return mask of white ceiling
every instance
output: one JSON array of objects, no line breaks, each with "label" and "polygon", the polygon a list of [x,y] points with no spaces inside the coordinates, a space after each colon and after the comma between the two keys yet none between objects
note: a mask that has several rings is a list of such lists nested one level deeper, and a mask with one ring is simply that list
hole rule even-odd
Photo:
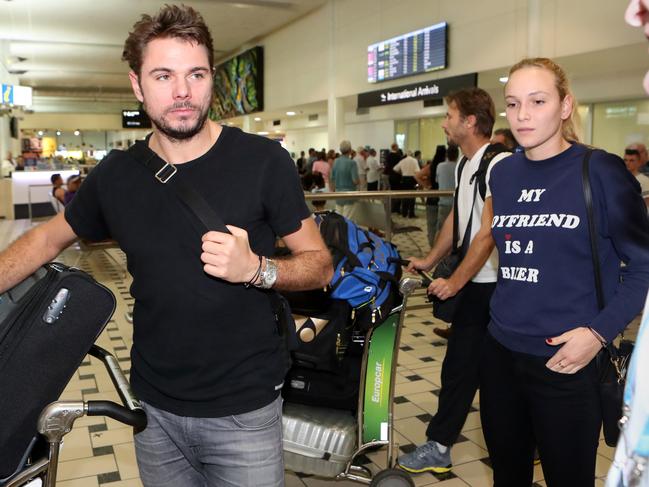
[{"label": "white ceiling", "polygon": [[[120,59],[124,42],[129,32],[142,13],[154,14],[161,6],[172,1],[146,0],[106,0],[95,2],[87,0],[0,0],[0,40],[6,44],[8,55],[1,61],[10,72],[26,72],[17,75],[21,85],[33,86],[38,94],[72,92],[117,93],[130,91],[126,75],[128,68]],[[212,33],[217,60],[223,59],[244,47],[255,45],[255,40],[301,17],[324,4],[327,0],[184,0],[185,4],[194,7],[203,15]]]}]

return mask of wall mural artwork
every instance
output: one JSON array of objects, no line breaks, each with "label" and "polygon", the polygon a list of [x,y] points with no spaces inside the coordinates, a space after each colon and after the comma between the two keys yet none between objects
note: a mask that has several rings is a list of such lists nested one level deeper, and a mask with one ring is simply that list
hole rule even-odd
[{"label": "wall mural artwork", "polygon": [[214,97],[209,117],[213,120],[219,120],[257,112],[263,110],[263,49],[260,45],[239,55],[216,67],[214,78]]}]

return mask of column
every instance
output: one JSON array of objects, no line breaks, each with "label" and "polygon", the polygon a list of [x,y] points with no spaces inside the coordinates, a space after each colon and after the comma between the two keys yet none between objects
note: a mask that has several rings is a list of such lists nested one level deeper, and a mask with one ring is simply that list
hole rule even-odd
[{"label": "column", "polygon": [[328,62],[328,98],[327,102],[328,116],[328,149],[333,149],[337,150],[341,141],[345,138],[344,115],[344,106],[342,98],[336,97],[336,77],[337,67],[335,54],[336,50],[336,37],[335,10],[336,0],[329,0],[327,7],[329,10],[329,40],[328,47],[329,51]]},{"label": "column", "polygon": [[541,54],[542,33],[541,28],[541,8],[542,10],[541,0],[528,0],[528,24],[527,57],[539,57]]},{"label": "column", "polygon": [[252,117],[248,115],[247,115],[243,117],[243,121],[242,130],[247,133],[251,133],[252,131]]}]

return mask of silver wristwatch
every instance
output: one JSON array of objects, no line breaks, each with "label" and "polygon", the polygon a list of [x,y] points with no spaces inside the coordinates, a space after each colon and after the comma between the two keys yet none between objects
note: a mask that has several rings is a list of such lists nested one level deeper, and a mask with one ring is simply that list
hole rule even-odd
[{"label": "silver wristwatch", "polygon": [[264,289],[268,289],[272,288],[276,281],[277,277],[277,264],[272,260],[266,257],[266,265],[264,271],[261,272],[260,277],[260,283],[258,287]]}]

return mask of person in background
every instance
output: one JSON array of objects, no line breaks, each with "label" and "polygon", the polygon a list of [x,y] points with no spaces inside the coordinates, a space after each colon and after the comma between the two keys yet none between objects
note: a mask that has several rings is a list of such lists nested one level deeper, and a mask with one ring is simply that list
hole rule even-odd
[{"label": "person in background", "polygon": [[[451,450],[461,431],[471,407],[479,382],[479,370],[478,357],[483,344],[489,319],[489,304],[497,278],[498,260],[491,235],[491,195],[488,190],[490,170],[511,154],[507,152],[495,154],[487,152],[495,118],[495,109],[493,101],[487,92],[479,88],[470,88],[449,94],[446,98],[447,114],[442,126],[449,142],[458,145],[467,159],[458,183],[458,234],[461,240],[466,233],[471,219],[470,239],[467,253],[449,279],[434,279],[427,291],[442,300],[457,295],[461,289],[452,321],[453,325],[441,371],[441,386],[436,414],[430,419],[426,432],[427,441],[411,452],[398,458],[400,467],[412,473],[431,471],[437,473],[447,472],[452,469]],[[409,271],[420,270],[429,271],[452,250],[454,210],[451,210],[431,250],[425,258],[410,258]],[[489,163],[483,178],[472,178],[484,160]],[[478,187],[483,180],[486,185],[484,199]]]},{"label": "person in background", "polygon": [[1,177],[11,177],[12,172],[16,170],[16,163],[13,158],[12,152],[8,151],[5,159],[3,159],[0,167]]},{"label": "person in background", "polygon": [[[400,189],[405,190],[414,190],[416,186],[415,174],[419,171],[419,162],[412,156],[412,152],[409,151],[406,157],[402,159],[393,169],[394,172],[401,175],[400,185]],[[401,208],[401,216],[409,218],[415,218],[415,197],[402,199]]]},{"label": "person in background", "polygon": [[[642,195],[647,206],[649,207],[649,176],[639,171],[645,164],[642,159],[640,151],[638,148],[632,148],[626,147],[624,155],[624,161],[627,168],[633,175],[640,184]],[[638,144],[633,144],[637,146]]]},{"label": "person in background", "polygon": [[66,183],[66,188],[63,202],[66,207],[70,203],[75,196],[81,184],[81,177],[78,175],[69,176]]},{"label": "person in background", "polygon": [[649,157],[647,149],[644,143],[630,143],[625,149],[632,150],[637,150],[639,154],[640,158],[643,162],[640,167],[639,171],[641,173],[649,175]]},{"label": "person in background", "polygon": [[534,446],[538,447],[544,479],[551,487],[593,487],[602,419],[599,398],[599,376],[594,358],[606,342],[612,341],[641,310],[649,284],[649,221],[637,182],[625,168],[620,158],[601,150],[591,150],[589,170],[605,307],[599,311],[582,180],[582,166],[590,148],[578,143],[574,120],[578,111],[564,71],[549,58],[524,59],[511,68],[505,88],[506,118],[524,152],[516,153],[493,167],[489,183],[492,196],[492,233],[499,255],[499,277],[490,305],[490,321],[481,359],[480,408],[483,430],[492,465],[495,487],[532,484]]},{"label": "person in background", "polygon": [[329,180],[330,172],[331,168],[329,164],[326,160],[326,156],[324,152],[316,152],[316,161],[313,162],[312,171],[313,175],[319,174],[323,177],[325,186],[328,189],[330,186]]},{"label": "person in background", "polygon": [[308,153],[309,154],[306,165],[305,172],[307,173],[311,173],[313,164],[317,158],[316,152],[314,148],[309,148]]},{"label": "person in background", "polygon": [[368,191],[374,191],[378,190],[379,180],[380,182],[381,172],[382,168],[376,156],[377,154],[375,149],[371,148],[366,162],[367,162],[368,171],[367,174],[367,187]]},{"label": "person in background", "polygon": [[[401,189],[400,185],[401,179],[401,175],[395,172],[393,168],[398,164],[402,157],[401,152],[397,144],[393,143],[390,148],[390,151],[387,156],[384,165],[383,174],[388,177],[389,185],[388,189],[392,191]],[[401,208],[402,200],[398,199],[392,199],[391,206],[391,213],[401,213]]]},{"label": "person in background", "polygon": [[[436,167],[446,159],[446,146],[442,145],[438,145],[433,159],[422,169],[415,174],[415,179],[421,188],[431,190],[438,189],[438,184],[436,180]],[[438,228],[438,207],[439,197],[426,197],[426,210],[427,232],[429,247],[432,248]]]},{"label": "person in background", "polygon": [[361,191],[367,191],[367,166],[366,159],[368,154],[365,148],[359,146],[357,149],[356,154],[352,157],[357,164],[359,183],[358,189]]},{"label": "person in background", "polygon": [[64,183],[62,178],[60,174],[57,173],[52,175],[50,179],[52,184],[51,192],[53,197],[57,199],[61,204],[65,205],[65,197],[66,191],[63,187]]},{"label": "person in background", "polygon": [[300,159],[299,157],[296,161],[296,166],[300,175],[304,175],[306,173],[306,169],[307,161],[305,157],[305,152],[301,150],[300,155]]},{"label": "person in background", "polygon": [[[358,167],[355,161],[349,157],[352,151],[351,144],[348,140],[343,140],[340,144],[340,149],[341,155],[335,160],[331,175],[330,182],[332,191],[337,192],[353,191],[357,190],[359,181],[358,172]],[[336,211],[346,218],[352,219],[356,201],[343,199],[344,200],[336,199]]]},{"label": "person in background", "polygon": [[511,130],[506,128],[495,129],[492,137],[490,142],[493,144],[498,143],[502,144],[506,147],[513,152],[518,145],[515,139]]}]

